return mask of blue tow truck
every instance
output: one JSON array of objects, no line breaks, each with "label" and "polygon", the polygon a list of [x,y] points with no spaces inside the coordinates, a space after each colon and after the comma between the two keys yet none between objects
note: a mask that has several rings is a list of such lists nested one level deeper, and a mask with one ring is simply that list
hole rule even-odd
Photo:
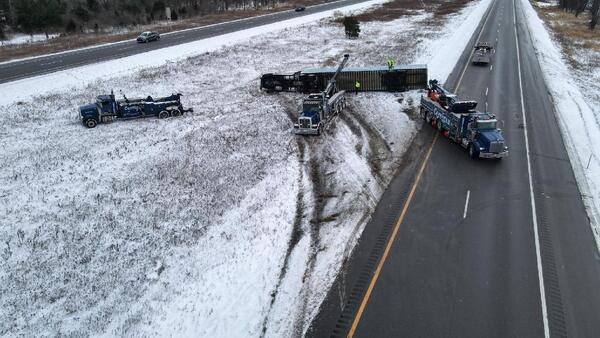
[{"label": "blue tow truck", "polygon": [[477,101],[459,101],[456,95],[448,91],[438,84],[438,80],[430,80],[426,96],[421,96],[420,115],[425,121],[435,127],[445,136],[467,149],[471,158],[502,158],[508,156],[508,149],[501,131],[498,127],[498,122],[495,116],[489,113],[476,111]]},{"label": "blue tow truck", "polygon": [[99,123],[104,123],[111,122],[116,119],[128,119],[150,117],[166,118],[180,116],[186,112],[192,112],[193,109],[183,109],[180,98],[183,94],[173,94],[169,96],[160,98],[153,98],[150,96],[144,99],[128,99],[124,94],[122,100],[116,100],[113,92],[109,95],[99,95],[95,103],[89,104],[79,107],[80,118],[85,126],[89,128],[94,128]]},{"label": "blue tow truck", "polygon": [[342,111],[346,104],[345,90],[337,91],[336,78],[348,61],[349,55],[345,54],[342,62],[339,66],[337,70],[329,81],[324,91],[319,93],[311,94],[302,101],[302,110],[299,115],[298,123],[294,124],[294,133],[301,135],[320,135],[323,131],[326,122],[334,116]]}]

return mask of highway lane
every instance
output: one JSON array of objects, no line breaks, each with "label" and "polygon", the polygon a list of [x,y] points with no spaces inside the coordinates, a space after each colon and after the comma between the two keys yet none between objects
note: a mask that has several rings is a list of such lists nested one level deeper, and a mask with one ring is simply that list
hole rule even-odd
[{"label": "highway lane", "polygon": [[70,68],[128,56],[199,40],[286,20],[364,2],[369,0],[342,0],[308,7],[302,12],[296,12],[292,10],[212,25],[176,32],[162,34],[160,41],[144,44],[138,44],[133,39],[108,45],[94,47],[18,61],[6,63],[0,63],[0,83],[46,74]]},{"label": "highway lane", "polygon": [[[460,98],[477,100],[484,111],[486,106],[504,122],[504,133],[511,149],[510,156],[502,161],[470,161],[465,150],[443,138],[435,140],[430,159],[416,188],[414,195],[369,297],[365,300],[367,285],[371,282],[375,265],[372,258],[354,257],[330,293],[307,336],[345,335],[351,332],[357,337],[529,337],[560,336],[595,337],[600,330],[600,323],[597,319],[600,312],[600,263],[583,205],[523,17],[518,14],[515,28],[513,0],[496,0],[481,33],[481,40],[491,41],[498,49],[491,67],[467,67],[458,89]],[[356,255],[369,255],[378,245],[374,239],[361,240]],[[391,222],[375,215],[367,228],[382,229],[381,222]],[[418,142],[427,146],[422,140],[431,137],[431,127],[425,125]],[[399,199],[387,193],[379,204],[388,204]],[[453,85],[461,75],[460,70],[448,82]],[[531,170],[528,169],[527,144],[530,150]],[[519,53],[517,58],[516,35],[518,30]],[[337,310],[342,304],[350,310]],[[521,82],[524,96],[521,107]],[[364,303],[364,311],[355,311]],[[370,272],[365,283],[364,271]],[[528,134],[528,144],[525,139],[525,127]],[[533,195],[530,190],[530,171]],[[537,239],[534,224],[538,226]],[[523,107],[527,121],[523,120]],[[356,331],[350,330],[354,322]]]}]

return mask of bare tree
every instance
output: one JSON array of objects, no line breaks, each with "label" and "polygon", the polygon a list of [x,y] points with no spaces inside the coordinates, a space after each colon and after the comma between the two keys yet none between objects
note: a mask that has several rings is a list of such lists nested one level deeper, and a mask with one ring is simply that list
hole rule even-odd
[{"label": "bare tree", "polygon": [[591,8],[591,12],[590,29],[594,30],[598,22],[600,14],[600,0],[593,0],[593,2]]}]

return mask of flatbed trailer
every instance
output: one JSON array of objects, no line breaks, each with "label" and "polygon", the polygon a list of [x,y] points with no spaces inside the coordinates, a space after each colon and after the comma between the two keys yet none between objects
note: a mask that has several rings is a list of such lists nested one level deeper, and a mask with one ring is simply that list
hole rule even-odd
[{"label": "flatbed trailer", "polygon": [[[336,78],[336,84],[339,90],[354,91],[385,91],[394,92],[427,88],[427,65],[399,65],[391,69],[385,66],[348,67],[343,70]],[[310,75],[315,75],[317,78],[317,86],[325,88],[328,82],[335,72],[335,68],[313,68],[303,70],[301,74]],[[360,87],[356,89],[355,84],[359,80]]]},{"label": "flatbed trailer", "polygon": [[[381,66],[350,67],[337,74],[336,83],[339,90],[352,91],[381,91],[394,92],[427,88],[427,65],[399,65],[392,68]],[[325,90],[329,81],[336,72],[336,68],[310,68],[291,74],[264,74],[261,78],[261,89],[270,92],[293,92],[312,93]],[[361,86],[355,86],[357,80]]]}]

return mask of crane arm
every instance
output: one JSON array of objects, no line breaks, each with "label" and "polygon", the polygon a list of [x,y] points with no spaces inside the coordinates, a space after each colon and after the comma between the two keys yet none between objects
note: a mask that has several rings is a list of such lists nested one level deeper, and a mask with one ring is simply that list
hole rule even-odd
[{"label": "crane arm", "polygon": [[329,81],[327,86],[324,92],[327,95],[331,95],[335,87],[336,78],[339,73],[341,72],[348,60],[349,56],[349,54],[345,54],[342,62],[338,67],[335,73]]}]

